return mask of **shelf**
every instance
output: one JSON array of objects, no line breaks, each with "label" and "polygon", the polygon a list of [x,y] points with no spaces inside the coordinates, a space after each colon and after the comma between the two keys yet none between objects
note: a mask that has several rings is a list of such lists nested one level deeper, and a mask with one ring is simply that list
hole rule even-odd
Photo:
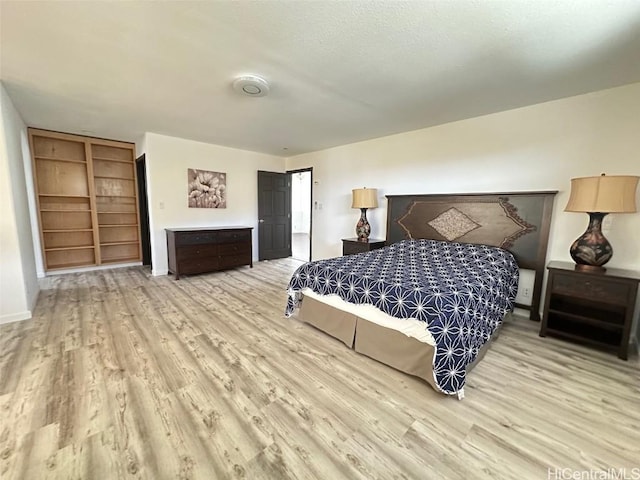
[{"label": "shelf", "polygon": [[65,213],[69,212],[73,213],[77,213],[82,212],[82,213],[89,212],[90,214],[91,210],[89,209],[49,209],[41,208],[40,211],[43,212],[50,212]]},{"label": "shelf", "polygon": [[624,308],[625,304],[606,299],[600,299],[602,298],[595,299],[591,297],[574,295],[570,292],[563,290],[554,289],[552,293],[556,296],[565,298],[574,302],[578,301],[583,302],[586,304],[593,305],[598,309],[598,305],[605,306],[610,306],[615,307]]},{"label": "shelf", "polygon": [[129,177],[109,176],[103,175],[94,175],[94,178],[101,179],[111,179],[120,180],[129,181],[133,182],[134,180],[133,178]]},{"label": "shelf", "polygon": [[578,318],[589,318],[611,323],[624,324],[625,306],[607,303],[596,300],[588,300],[580,298],[574,298],[562,295],[556,293],[552,293],[549,306],[549,309],[560,312],[570,312]]},{"label": "shelf", "polygon": [[130,165],[134,163],[133,160],[114,159],[110,158],[94,156],[91,156],[93,160],[114,162],[119,163],[123,163],[128,164]]},{"label": "shelf", "polygon": [[87,195],[73,195],[53,194],[38,194],[38,196],[43,197],[67,198],[91,198]]},{"label": "shelf", "polygon": [[45,251],[45,256],[47,268],[70,268],[74,267],[96,265],[96,251],[95,247],[84,247],[82,248],[72,249],[68,248]]},{"label": "shelf", "polygon": [[139,225],[135,224],[99,224],[98,226],[101,228],[106,228],[127,227],[136,227]]},{"label": "shelf", "polygon": [[80,267],[84,267],[95,266],[96,262],[95,261],[90,263],[80,262],[74,262],[66,264],[52,265],[47,265],[47,269],[50,270],[56,270],[73,268]]},{"label": "shelf", "polygon": [[139,243],[136,239],[136,241],[126,241],[120,242],[102,243],[99,245],[102,247],[107,246],[126,245],[136,245]]},{"label": "shelf", "polygon": [[[134,215],[137,213],[135,212],[118,212],[114,210],[106,210],[102,211],[98,210],[98,214],[102,215],[103,213],[106,214],[111,215],[115,214]],[[136,228],[138,226],[137,222],[136,224]]]},{"label": "shelf", "polygon": [[78,232],[91,232],[94,230],[90,228],[86,229],[80,228],[78,229],[46,229],[41,231],[44,233],[59,233]]},{"label": "shelf", "polygon": [[126,261],[137,262],[141,259],[137,256],[134,257],[130,256],[121,256],[123,257],[102,258],[102,263],[111,263],[122,262]]},{"label": "shelf", "polygon": [[94,230],[96,227],[92,219],[92,212],[88,211],[64,213],[66,212],[55,212],[41,212],[41,227],[43,231],[59,230],[62,231],[74,231],[88,229]]},{"label": "shelf", "polygon": [[136,197],[137,196],[119,195],[96,195],[96,197],[105,198],[131,198],[135,199]]},{"label": "shelf", "polygon": [[96,248],[92,245],[87,245],[83,246],[75,246],[65,247],[45,248],[45,252],[56,251],[77,250],[90,249],[94,250],[92,249]]},{"label": "shelf", "polygon": [[580,321],[576,321],[567,317],[564,313],[560,315],[549,310],[547,318],[547,331],[567,338],[591,343],[595,345],[602,345],[615,347],[620,345],[623,335],[622,329],[613,330],[611,329],[603,329],[600,325],[596,326],[589,322]]},{"label": "shelf", "polygon": [[98,194],[96,199],[98,203],[101,207],[106,209],[112,206],[116,207],[116,209],[123,205],[134,205],[136,197],[132,195],[128,198],[117,197],[101,195]]},{"label": "shelf", "polygon": [[39,196],[40,212],[73,212],[77,213],[86,211],[87,212],[91,212],[90,199],[87,197],[71,197]]},{"label": "shelf", "polygon": [[547,327],[547,333],[556,336],[562,337],[570,340],[574,340],[581,343],[584,343],[608,349],[618,349],[618,343],[608,343],[599,341],[592,338],[586,337],[579,335]]},{"label": "shelf", "polygon": [[550,308],[549,312],[563,317],[567,320],[590,325],[604,329],[608,330],[617,331],[619,332],[623,330],[623,325],[618,323],[607,322],[590,317],[586,317],[582,315],[572,313],[560,310]]},{"label": "shelf", "polygon": [[71,163],[77,163],[86,165],[88,163],[84,160],[78,160],[63,158],[54,157],[42,156],[38,155],[34,157],[36,158],[36,160],[57,161]]},{"label": "shelf", "polygon": [[79,231],[50,232],[43,232],[43,243],[45,251],[51,251],[55,249],[61,249],[89,247],[93,248],[95,244],[95,240],[93,235],[93,231],[89,230],[85,231]]}]

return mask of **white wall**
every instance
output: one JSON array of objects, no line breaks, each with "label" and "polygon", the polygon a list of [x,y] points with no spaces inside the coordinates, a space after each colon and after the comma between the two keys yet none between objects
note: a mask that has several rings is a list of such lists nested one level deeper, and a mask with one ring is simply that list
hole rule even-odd
[{"label": "white wall", "polygon": [[140,157],[141,155],[146,154],[146,142],[147,136],[146,134],[141,137],[137,139],[135,143],[136,153],[136,159]]},{"label": "white wall", "polygon": [[[165,228],[178,227],[219,226],[245,226],[254,227],[253,236],[253,258],[258,259],[257,228],[258,224],[257,195],[257,170],[284,172],[285,162],[284,158],[151,133],[147,133],[138,145],[144,145],[146,157],[153,271],[154,276],[166,274],[168,269]],[[227,209],[189,208],[187,202],[187,168],[224,172],[227,176]]]},{"label": "white wall", "polygon": [[[386,194],[482,192],[558,190],[553,216],[548,259],[571,261],[568,251],[570,244],[587,229],[588,214],[564,212],[572,177],[612,174],[640,175],[640,83],[545,103],[476,118],[301,155],[287,159],[287,169],[314,167],[314,200],[324,207],[313,211],[313,259],[340,256],[342,237],[352,236],[360,212],[350,209],[351,188],[378,188],[380,208],[368,211],[368,218],[372,226],[372,237],[386,238]],[[612,225],[606,235],[615,250],[609,266],[640,270],[640,213],[611,215]]]},{"label": "white wall", "polygon": [[27,132],[25,124],[15,108],[4,87],[0,83],[0,103],[1,107],[0,128],[0,323],[31,318],[31,312],[35,304],[39,290],[36,272],[36,264],[29,211],[29,204],[25,179],[25,161],[29,161],[30,155],[28,151]]}]

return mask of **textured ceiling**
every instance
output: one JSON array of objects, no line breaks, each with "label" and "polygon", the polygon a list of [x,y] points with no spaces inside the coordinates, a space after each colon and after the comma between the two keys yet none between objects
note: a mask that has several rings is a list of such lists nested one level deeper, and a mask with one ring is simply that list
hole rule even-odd
[{"label": "textured ceiling", "polygon": [[[148,131],[266,153],[287,156],[640,81],[640,1],[632,0],[390,1],[241,1],[233,2],[1,2],[1,78],[21,115],[29,126],[133,141]],[[241,97],[231,89],[233,78],[242,73],[259,73],[271,83],[271,94],[262,98]]]}]

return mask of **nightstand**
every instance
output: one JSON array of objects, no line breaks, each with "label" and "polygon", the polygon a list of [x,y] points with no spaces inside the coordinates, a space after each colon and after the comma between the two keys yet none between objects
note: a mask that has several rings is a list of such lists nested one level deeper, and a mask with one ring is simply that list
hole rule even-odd
[{"label": "nightstand", "polygon": [[549,274],[540,336],[552,335],[599,347],[617,351],[618,357],[625,360],[628,358],[631,330],[640,277],[640,273],[621,269],[607,268],[606,272],[598,273],[575,270],[574,263],[552,262],[548,266]]},{"label": "nightstand", "polygon": [[384,247],[386,242],[381,239],[376,239],[370,238],[366,241],[360,241],[356,238],[350,238],[346,239],[342,239],[343,245],[343,255],[348,255],[361,253]]}]

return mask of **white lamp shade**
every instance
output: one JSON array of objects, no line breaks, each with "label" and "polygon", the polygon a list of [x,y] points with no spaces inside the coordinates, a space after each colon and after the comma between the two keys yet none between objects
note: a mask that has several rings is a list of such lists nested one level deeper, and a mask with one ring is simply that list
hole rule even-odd
[{"label": "white lamp shade", "polygon": [[377,197],[377,189],[370,189],[365,188],[361,189],[352,189],[352,208],[378,208]]},{"label": "white lamp shade", "polygon": [[571,179],[571,193],[565,211],[574,212],[627,213],[636,212],[636,190],[640,177],[634,176],[603,176],[577,178]]}]

